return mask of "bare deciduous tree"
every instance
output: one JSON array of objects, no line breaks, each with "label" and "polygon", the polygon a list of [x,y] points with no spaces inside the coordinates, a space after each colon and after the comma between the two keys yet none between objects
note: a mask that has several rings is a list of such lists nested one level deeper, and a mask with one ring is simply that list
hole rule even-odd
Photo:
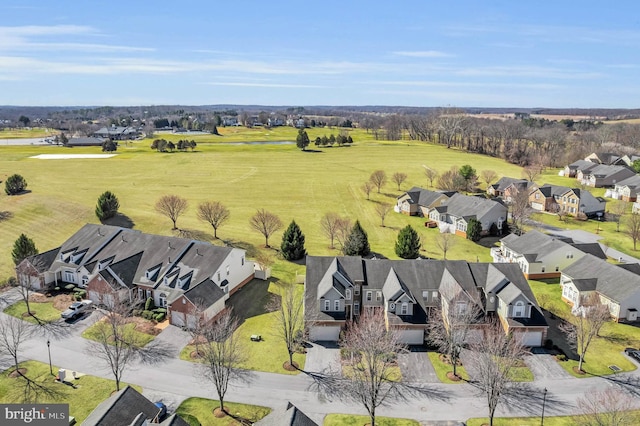
[{"label": "bare deciduous tree", "polygon": [[19,363],[18,358],[21,347],[31,334],[29,324],[25,321],[10,315],[6,315],[0,319],[0,354],[4,354],[8,356],[12,359],[15,370],[19,375]]},{"label": "bare deciduous tree", "polygon": [[493,426],[493,420],[496,408],[502,397],[509,393],[513,384],[512,378],[514,373],[514,368],[518,366],[526,352],[519,337],[515,335],[507,336],[498,321],[493,321],[485,328],[483,337],[470,346],[474,354],[471,358],[475,372],[474,381],[485,397],[488,405],[489,413],[489,425]]},{"label": "bare deciduous tree", "polygon": [[422,166],[425,168],[425,175],[429,181],[430,183],[430,187],[433,187],[433,182],[438,176],[438,172],[435,170],[426,166]]},{"label": "bare deciduous tree", "polygon": [[371,175],[369,181],[377,188],[377,192],[380,193],[382,187],[386,184],[387,180],[387,178],[386,173],[382,170],[375,170]]},{"label": "bare deciduous tree", "polygon": [[464,191],[467,187],[467,182],[461,174],[460,175],[459,169],[454,166],[449,171],[445,172],[439,176],[437,182],[438,188],[442,190],[455,191]]},{"label": "bare deciduous tree", "polygon": [[340,218],[337,213],[331,212],[325,214],[322,218],[320,223],[322,231],[326,237],[330,239],[330,248],[334,250],[334,241],[337,235]]},{"label": "bare deciduous tree", "polygon": [[524,168],[522,173],[524,177],[526,177],[529,181],[533,182],[540,174],[540,167],[536,165],[531,165],[533,166],[528,166]]},{"label": "bare deciduous tree", "polygon": [[235,332],[239,326],[238,321],[233,315],[231,309],[227,309],[205,327],[204,334],[207,342],[203,345],[203,352],[201,368],[204,376],[214,384],[220,403],[219,409],[225,413],[224,400],[230,381],[235,378],[244,378],[244,374],[240,367],[246,358],[245,353]]},{"label": "bare deciduous tree", "polygon": [[487,191],[489,187],[493,181],[495,181],[498,175],[497,174],[494,170],[482,170],[481,173],[481,177],[483,182],[485,182],[487,189]]},{"label": "bare deciduous tree", "polygon": [[155,207],[156,211],[163,215],[167,217],[172,221],[173,225],[173,230],[177,229],[176,223],[178,218],[185,212],[188,206],[187,200],[177,195],[164,195],[156,202]]},{"label": "bare deciduous tree", "polygon": [[436,246],[443,252],[443,259],[446,260],[447,253],[457,242],[454,235],[448,232],[437,234],[435,242]]},{"label": "bare deciduous tree", "polygon": [[392,181],[397,184],[398,191],[399,189],[400,191],[400,187],[405,180],[406,182],[407,177],[408,177],[406,173],[399,172],[395,172],[392,176]]},{"label": "bare deciduous tree", "polygon": [[622,219],[628,210],[628,202],[624,201],[618,201],[611,206],[611,213],[607,219],[608,220],[616,222],[616,232],[620,232],[620,224]]},{"label": "bare deciduous tree", "polygon": [[337,226],[336,239],[337,239],[342,249],[348,237],[351,232],[352,226],[352,222],[350,218],[346,217],[340,217]]},{"label": "bare deciduous tree", "polygon": [[467,118],[463,110],[455,108],[444,108],[438,112],[439,114],[437,122],[437,127],[440,138],[440,143],[445,143],[448,149],[453,145],[457,136],[463,133],[466,127]]},{"label": "bare deciduous tree", "polygon": [[123,304],[115,303],[112,298],[107,301],[108,308],[104,316],[95,326],[95,340],[89,340],[87,350],[89,354],[103,361],[113,374],[116,384],[116,390],[120,390],[120,381],[125,370],[139,357],[142,344],[138,334],[134,332],[133,327],[127,327],[131,313],[130,308]]},{"label": "bare deciduous tree", "polygon": [[377,203],[375,207],[376,214],[381,218],[381,226],[384,227],[384,222],[386,215],[390,212],[392,207],[390,204],[386,203]]},{"label": "bare deciduous tree", "polygon": [[217,201],[214,202],[209,201],[199,204],[197,210],[197,215],[199,219],[210,224],[214,230],[214,238],[218,239],[217,234],[218,228],[224,224],[230,218],[230,212],[226,206]]},{"label": "bare deciduous tree", "polygon": [[250,224],[253,229],[261,233],[265,238],[265,247],[270,247],[268,243],[269,238],[273,233],[282,228],[282,223],[278,216],[274,214],[263,209],[259,209],[250,219]]},{"label": "bare deciduous tree", "polygon": [[632,239],[633,243],[634,251],[636,251],[637,242],[640,238],[640,214],[631,214],[626,221],[626,228],[625,232]]},{"label": "bare deciduous tree", "polygon": [[276,322],[276,328],[273,333],[284,342],[287,348],[289,359],[289,365],[296,367],[293,360],[293,355],[300,342],[300,336],[304,326],[304,315],[302,298],[296,296],[294,288],[292,284],[285,284],[285,288],[280,296],[274,296],[269,303],[268,310],[275,312]]},{"label": "bare deciduous tree", "polygon": [[578,398],[577,405],[581,413],[578,417],[578,423],[582,426],[624,426],[633,424],[637,424],[637,417],[632,410],[634,405],[634,401],[632,396],[618,389],[612,387],[608,387],[603,390],[591,389],[587,391],[583,397]]},{"label": "bare deciduous tree", "polygon": [[373,188],[373,184],[369,181],[366,181],[362,186],[361,188],[362,190],[365,194],[368,201],[370,198],[370,194]]},{"label": "bare deciduous tree", "polygon": [[430,311],[427,326],[427,332],[428,340],[442,353],[448,356],[453,368],[453,374],[457,377],[457,366],[461,350],[468,341],[469,333],[472,328],[479,320],[481,312],[475,303],[467,301],[462,309],[462,303],[459,307],[455,302],[449,304],[447,309],[441,306]]},{"label": "bare deciduous tree", "polygon": [[345,375],[344,391],[349,398],[363,405],[369,414],[372,426],[376,426],[376,409],[387,401],[398,396],[400,387],[394,379],[393,367],[395,366],[395,357],[400,353],[405,350],[405,346],[401,343],[397,331],[391,327],[388,331],[385,325],[385,313],[381,310],[375,311],[364,311],[357,322],[352,322],[348,324],[345,336],[341,343],[342,348],[352,356],[342,360],[349,372]]},{"label": "bare deciduous tree", "polygon": [[511,199],[510,203],[512,220],[518,233],[521,233],[522,228],[525,220],[529,218],[532,212],[532,209],[529,202],[529,193],[527,189],[520,189]]},{"label": "bare deciduous tree", "polygon": [[595,294],[587,298],[579,307],[575,307],[572,311],[574,318],[573,323],[565,321],[560,327],[560,330],[564,332],[570,345],[577,351],[579,358],[578,370],[583,372],[582,367],[586,353],[594,337],[598,335],[601,328],[611,317],[607,306],[600,303],[599,297]]}]

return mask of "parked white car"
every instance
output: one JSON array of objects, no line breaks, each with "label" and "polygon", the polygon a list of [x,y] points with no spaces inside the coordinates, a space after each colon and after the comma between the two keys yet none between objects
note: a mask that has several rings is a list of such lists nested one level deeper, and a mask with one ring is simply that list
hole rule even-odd
[{"label": "parked white car", "polygon": [[64,319],[74,319],[91,309],[93,306],[93,302],[90,300],[84,300],[79,302],[75,302],[70,305],[69,308],[61,313],[61,317]]}]

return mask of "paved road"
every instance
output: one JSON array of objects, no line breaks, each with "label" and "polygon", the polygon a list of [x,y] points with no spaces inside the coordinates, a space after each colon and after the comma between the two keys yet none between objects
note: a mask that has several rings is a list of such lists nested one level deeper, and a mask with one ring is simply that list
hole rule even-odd
[{"label": "paved road", "polygon": [[[337,398],[320,395],[315,391],[314,382],[309,374],[304,373],[294,376],[252,371],[252,381],[248,383],[233,382],[226,398],[231,401],[275,407],[282,406],[289,400],[314,418],[319,418],[328,413],[366,414],[360,405]],[[213,386],[205,381],[195,365],[177,358],[177,353],[188,338],[184,332],[170,325],[157,337],[174,357],[160,361],[155,365],[137,363],[124,373],[124,381],[140,385],[152,400],[164,400],[174,409],[186,396],[217,398]],[[614,376],[615,381],[599,377],[576,379],[547,374],[530,384],[525,385],[521,393],[507,404],[501,404],[496,412],[498,416],[538,415],[541,410],[543,389],[547,387],[546,412],[550,415],[571,414],[576,413],[575,400],[589,390],[617,386],[637,393],[639,375],[635,373]],[[420,395],[406,395],[406,399],[378,410],[379,415],[384,416],[413,418],[422,421],[463,421],[470,417],[483,416],[487,412],[485,400],[472,384],[447,385],[439,383],[424,383],[425,392]],[[46,339],[51,338],[51,356],[53,364],[70,370],[107,378],[112,377],[102,362],[86,352],[88,342],[80,336],[81,330],[85,328],[100,315],[97,311],[89,317],[70,325],[69,332],[61,335],[39,335],[28,340],[22,351],[21,358],[48,363]],[[319,359],[311,362],[317,367],[323,366]],[[635,402],[640,408],[640,397]],[[418,363],[421,353],[416,353]]]}]

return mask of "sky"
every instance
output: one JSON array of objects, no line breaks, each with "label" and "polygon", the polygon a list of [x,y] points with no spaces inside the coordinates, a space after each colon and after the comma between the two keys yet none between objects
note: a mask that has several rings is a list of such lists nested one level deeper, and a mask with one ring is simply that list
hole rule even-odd
[{"label": "sky", "polygon": [[236,104],[245,105],[385,105],[410,106],[596,108],[640,108],[640,4],[637,0],[601,1],[557,1],[425,0],[368,1],[352,0],[312,2],[290,1],[130,1],[2,0],[0,4],[0,105],[48,106],[153,105],[175,104],[188,105]]}]

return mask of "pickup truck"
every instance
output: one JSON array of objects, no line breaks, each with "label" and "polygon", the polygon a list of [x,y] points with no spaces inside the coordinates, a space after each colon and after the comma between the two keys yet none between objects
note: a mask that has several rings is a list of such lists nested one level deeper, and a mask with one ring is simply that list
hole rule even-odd
[{"label": "pickup truck", "polygon": [[64,319],[74,319],[86,312],[92,307],[93,303],[91,300],[84,300],[79,302],[75,302],[70,305],[69,308],[61,313],[61,317]]}]

